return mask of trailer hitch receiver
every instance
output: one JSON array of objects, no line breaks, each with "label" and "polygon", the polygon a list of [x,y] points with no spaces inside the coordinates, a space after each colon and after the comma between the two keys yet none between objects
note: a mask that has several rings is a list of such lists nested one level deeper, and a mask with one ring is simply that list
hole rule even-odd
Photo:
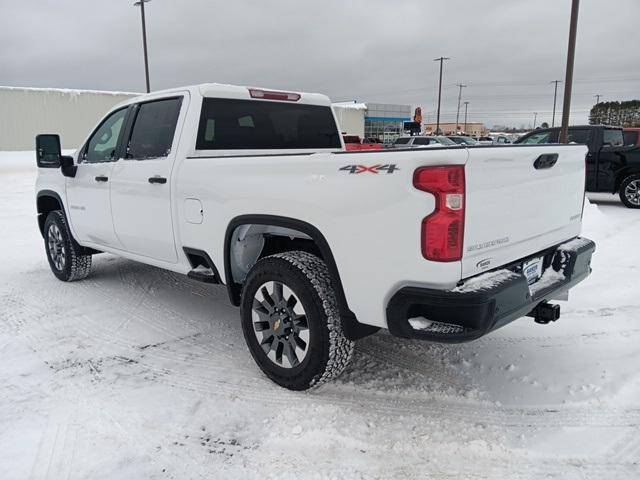
[{"label": "trailer hitch receiver", "polygon": [[551,322],[555,321],[560,318],[560,305],[547,303],[548,302],[540,302],[527,316],[533,317],[535,322],[541,324],[547,324]]}]

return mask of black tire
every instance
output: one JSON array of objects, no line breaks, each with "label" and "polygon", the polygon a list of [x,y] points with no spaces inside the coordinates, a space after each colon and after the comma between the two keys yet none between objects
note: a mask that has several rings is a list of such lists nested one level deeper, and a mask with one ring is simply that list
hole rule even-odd
[{"label": "black tire", "polygon": [[619,191],[619,195],[622,202],[627,208],[640,208],[640,174],[632,174],[625,178],[620,185]]},{"label": "black tire", "polygon": [[83,249],[73,238],[67,224],[64,214],[60,210],[56,210],[49,213],[45,221],[44,228],[44,238],[45,248],[50,267],[55,276],[62,281],[74,281],[86,278],[91,273],[92,256],[85,254]]},{"label": "black tire", "polygon": [[[292,251],[266,257],[258,261],[250,271],[243,287],[240,312],[245,340],[256,363],[269,378],[279,385],[292,390],[305,390],[319,385],[341,374],[347,365],[353,353],[354,343],[344,336],[336,298],[325,263],[319,258],[309,253],[301,251]],[[307,341],[303,358],[297,365],[287,360],[287,367],[277,364],[275,360],[268,357],[274,344],[266,345],[263,336],[262,347],[257,332],[261,330],[254,325],[254,302],[260,288],[272,282],[284,285],[298,298],[305,315],[292,314],[294,306],[289,313],[280,313],[290,320],[292,326],[296,318],[304,318]],[[272,323],[274,316],[278,314],[275,307],[272,313],[263,312],[270,317],[268,333],[276,336],[276,323]],[[255,318],[260,318],[256,310]],[[280,342],[285,343],[283,335]]]}]

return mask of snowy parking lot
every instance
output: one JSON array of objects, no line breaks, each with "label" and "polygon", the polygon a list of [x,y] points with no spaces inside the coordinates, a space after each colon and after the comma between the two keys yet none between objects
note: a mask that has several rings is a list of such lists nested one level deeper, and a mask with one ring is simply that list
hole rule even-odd
[{"label": "snowy parking lot", "polygon": [[34,196],[35,164],[32,153],[0,153],[0,479],[187,479],[420,478],[627,479],[640,477],[640,256],[640,211],[626,209],[613,196],[597,195],[585,207],[584,235],[597,241],[592,276],[573,290],[568,302],[562,302],[563,316],[556,324],[541,327],[526,317],[480,340],[463,345],[442,345],[398,339],[382,332],[358,342],[354,360],[339,380],[303,394],[280,389],[262,375],[245,347],[236,308],[229,303],[225,289],[195,282],[186,277],[105,254],[94,257],[93,274],[83,282],[61,283],[50,273],[36,221]]}]

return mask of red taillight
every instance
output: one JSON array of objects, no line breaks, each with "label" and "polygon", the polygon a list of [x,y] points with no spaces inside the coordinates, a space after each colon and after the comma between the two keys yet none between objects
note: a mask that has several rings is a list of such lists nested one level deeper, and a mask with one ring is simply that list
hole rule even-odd
[{"label": "red taillight", "polygon": [[285,92],[274,91],[270,91],[258,89],[249,89],[250,96],[253,98],[262,99],[272,100],[287,101],[291,101],[295,102],[301,99],[301,95],[297,93]]},{"label": "red taillight", "polygon": [[418,189],[435,195],[436,205],[435,211],[422,221],[421,243],[423,256],[429,260],[444,262],[458,261],[462,258],[464,231],[465,209],[465,179],[463,166],[441,166],[437,167],[425,167],[417,169],[414,174],[414,186]]}]

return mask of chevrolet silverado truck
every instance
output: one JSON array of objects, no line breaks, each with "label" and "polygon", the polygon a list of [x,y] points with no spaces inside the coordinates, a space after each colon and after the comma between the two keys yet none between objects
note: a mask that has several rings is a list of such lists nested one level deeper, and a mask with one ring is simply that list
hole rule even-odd
[{"label": "chevrolet silverado truck", "polygon": [[[618,127],[591,125],[570,126],[568,131],[569,143],[585,144],[588,148],[586,159],[586,191],[593,192],[618,193],[621,201],[627,208],[640,208],[640,147],[625,141],[623,128]],[[536,130],[518,139],[515,143],[527,145],[545,143],[558,143],[560,127]]]},{"label": "chevrolet silverado truck", "polygon": [[382,328],[397,336],[439,342],[460,342],[474,340],[527,314],[541,324],[556,320],[561,310],[551,299],[567,299],[568,290],[589,276],[594,243],[580,236],[583,209],[586,147],[579,145],[546,145],[495,147],[450,147],[362,152],[346,152],[329,99],[325,95],[211,84],[155,92],[125,101],[109,111],[72,156],[62,155],[58,134],[36,136],[38,222],[50,268],[60,281],[80,280],[90,274],[93,255],[105,252],[183,274],[195,280],[226,286],[231,304],[238,306],[245,342],[258,367],[271,379],[285,388],[304,390],[341,374],[353,353],[355,341]]}]

